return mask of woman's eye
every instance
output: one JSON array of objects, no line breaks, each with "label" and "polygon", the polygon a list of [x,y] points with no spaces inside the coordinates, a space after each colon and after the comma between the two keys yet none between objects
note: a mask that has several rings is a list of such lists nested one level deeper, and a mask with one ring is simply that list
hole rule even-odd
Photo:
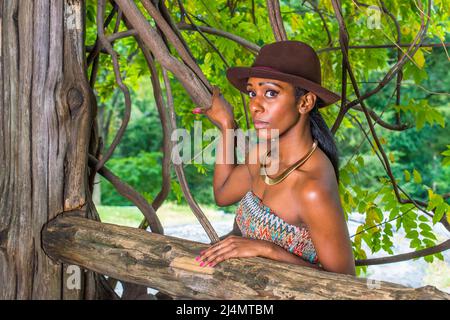
[{"label": "woman's eye", "polygon": [[249,91],[248,94],[250,98],[254,97],[255,95],[256,94],[252,91]]},{"label": "woman's eye", "polygon": [[273,90],[269,90],[267,91],[266,92],[266,96],[270,98],[276,97],[275,96],[279,93]]}]

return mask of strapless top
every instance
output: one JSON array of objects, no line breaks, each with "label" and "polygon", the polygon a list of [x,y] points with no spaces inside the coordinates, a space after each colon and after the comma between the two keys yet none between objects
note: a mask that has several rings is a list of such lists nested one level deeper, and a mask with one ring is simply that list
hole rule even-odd
[{"label": "strapless top", "polygon": [[299,227],[288,223],[282,219],[270,208],[262,203],[262,200],[252,191],[248,191],[239,203],[236,212],[236,222],[241,232],[243,237],[256,239],[270,241],[311,263],[318,264],[318,258],[313,244],[311,239],[309,230],[307,226]]}]

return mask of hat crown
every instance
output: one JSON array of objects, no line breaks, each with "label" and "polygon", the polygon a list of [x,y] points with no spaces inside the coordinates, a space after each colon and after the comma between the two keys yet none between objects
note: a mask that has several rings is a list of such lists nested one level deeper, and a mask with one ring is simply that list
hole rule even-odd
[{"label": "hat crown", "polygon": [[314,49],[305,43],[298,41],[286,40],[288,41],[281,41],[269,44],[262,47],[252,66],[253,67],[267,67],[275,69],[281,72],[290,74],[305,78],[320,85],[321,83],[321,70],[320,61]]}]

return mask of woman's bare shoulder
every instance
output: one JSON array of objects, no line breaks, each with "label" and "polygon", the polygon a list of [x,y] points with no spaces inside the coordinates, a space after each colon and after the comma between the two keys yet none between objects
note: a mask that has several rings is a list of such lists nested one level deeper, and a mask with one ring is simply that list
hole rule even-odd
[{"label": "woman's bare shoulder", "polygon": [[339,207],[339,196],[338,187],[333,166],[326,155],[321,150],[307,161],[311,161],[308,165],[295,170],[295,180],[293,184],[293,191],[296,197],[301,204],[303,208],[325,207],[329,207],[330,209]]}]

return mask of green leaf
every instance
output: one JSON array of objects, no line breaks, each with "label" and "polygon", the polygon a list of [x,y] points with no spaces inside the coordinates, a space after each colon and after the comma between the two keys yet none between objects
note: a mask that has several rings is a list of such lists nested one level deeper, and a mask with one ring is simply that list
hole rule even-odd
[{"label": "green leaf", "polygon": [[367,203],[364,201],[360,201],[358,207],[358,212],[363,213],[366,211]]},{"label": "green leaf", "polygon": [[422,231],[421,234],[422,236],[427,238],[430,239],[437,240],[436,235],[435,237],[434,233],[427,231]]},{"label": "green leaf", "polygon": [[415,168],[413,171],[414,182],[418,184],[420,184],[422,181],[422,179],[420,174]]},{"label": "green leaf", "polygon": [[412,230],[414,231],[411,231],[406,234],[406,238],[413,239],[417,239],[419,235],[419,234],[416,230]]},{"label": "green leaf", "polygon": [[444,157],[442,161],[442,165],[445,166],[446,166],[450,165],[450,145],[447,145],[447,150],[446,150],[441,153]]},{"label": "green leaf", "polygon": [[411,178],[411,176],[408,170],[404,170],[405,180],[407,182],[409,182]]},{"label": "green leaf", "polygon": [[439,260],[444,261],[444,258],[441,252],[437,253],[434,255],[434,256],[439,259]]},{"label": "green leaf", "polygon": [[432,229],[429,225],[424,223],[420,223],[419,226],[421,230],[426,231],[432,231]]},{"label": "green leaf", "polygon": [[410,243],[410,248],[415,248],[419,247],[421,243],[419,239],[417,238],[413,239]]},{"label": "green leaf", "polygon": [[426,244],[426,247],[431,247],[435,246],[435,242],[429,239],[429,238],[425,238],[421,241]]},{"label": "green leaf", "polygon": [[395,218],[397,215],[398,217],[399,212],[399,208],[397,207],[396,207],[392,209],[389,216],[389,220],[391,220]]},{"label": "green leaf", "polygon": [[[364,167],[364,161],[363,157],[359,156],[356,158],[356,159],[358,163],[358,164],[360,167]],[[450,150],[449,151],[450,153]]]},{"label": "green leaf", "polygon": [[427,207],[427,210],[431,210],[435,208],[440,204],[444,202],[443,198],[439,195],[434,193],[432,189],[428,189],[429,201],[429,203]]},{"label": "green leaf", "polygon": [[436,208],[433,218],[433,224],[435,224],[441,220],[443,216],[448,210],[448,206],[445,202],[441,202]]},{"label": "green leaf", "polygon": [[422,69],[425,63],[425,58],[422,50],[420,48],[415,54],[413,58],[416,63],[419,67],[421,69]]}]

